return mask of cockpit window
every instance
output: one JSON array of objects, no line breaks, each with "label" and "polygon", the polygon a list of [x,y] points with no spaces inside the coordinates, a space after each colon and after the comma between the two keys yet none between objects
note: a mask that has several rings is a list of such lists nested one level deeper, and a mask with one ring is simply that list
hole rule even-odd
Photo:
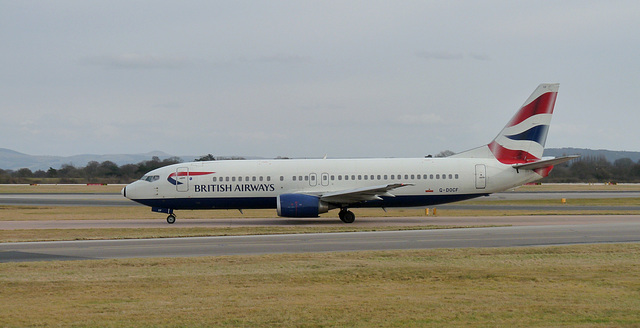
[{"label": "cockpit window", "polygon": [[139,179],[144,181],[151,182],[158,180],[159,180],[159,175],[146,175]]}]

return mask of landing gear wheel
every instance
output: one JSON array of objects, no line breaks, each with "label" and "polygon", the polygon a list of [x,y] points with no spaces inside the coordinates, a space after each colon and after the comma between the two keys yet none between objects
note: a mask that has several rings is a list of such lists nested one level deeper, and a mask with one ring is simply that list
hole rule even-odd
[{"label": "landing gear wheel", "polygon": [[176,219],[176,216],[174,214],[170,214],[167,218],[167,223],[171,224],[175,223]]},{"label": "landing gear wheel", "polygon": [[352,223],[355,221],[355,217],[354,213],[348,210],[344,209],[339,212],[339,219],[345,223]]}]

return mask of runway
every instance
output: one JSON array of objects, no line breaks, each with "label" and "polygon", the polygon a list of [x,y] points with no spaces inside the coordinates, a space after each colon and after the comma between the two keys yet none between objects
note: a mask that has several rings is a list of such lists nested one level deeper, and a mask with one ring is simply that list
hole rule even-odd
[{"label": "runway", "polygon": [[136,258],[163,257],[185,257],[320,252],[421,249],[442,248],[536,246],[603,243],[640,242],[640,216],[629,216],[624,222],[608,223],[550,225],[529,225],[501,227],[372,232],[335,233],[217,237],[88,241],[6,243],[0,244],[0,262],[10,262]]}]

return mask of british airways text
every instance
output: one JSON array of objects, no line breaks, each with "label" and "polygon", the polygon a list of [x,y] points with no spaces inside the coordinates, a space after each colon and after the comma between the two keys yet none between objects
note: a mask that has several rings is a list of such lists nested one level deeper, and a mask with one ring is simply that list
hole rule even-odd
[{"label": "british airways text", "polygon": [[253,192],[262,191],[266,192],[271,191],[275,191],[275,184],[240,184],[236,185],[230,184],[211,184],[209,185],[194,185],[194,192],[220,193],[229,192]]}]

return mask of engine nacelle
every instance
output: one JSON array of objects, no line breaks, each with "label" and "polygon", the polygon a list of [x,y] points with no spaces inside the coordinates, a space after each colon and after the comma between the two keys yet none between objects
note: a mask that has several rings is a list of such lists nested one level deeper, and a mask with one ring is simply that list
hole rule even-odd
[{"label": "engine nacelle", "polygon": [[277,215],[284,217],[317,217],[319,214],[328,212],[330,208],[326,202],[321,201],[319,197],[310,195],[300,194],[282,194],[277,197]]}]

